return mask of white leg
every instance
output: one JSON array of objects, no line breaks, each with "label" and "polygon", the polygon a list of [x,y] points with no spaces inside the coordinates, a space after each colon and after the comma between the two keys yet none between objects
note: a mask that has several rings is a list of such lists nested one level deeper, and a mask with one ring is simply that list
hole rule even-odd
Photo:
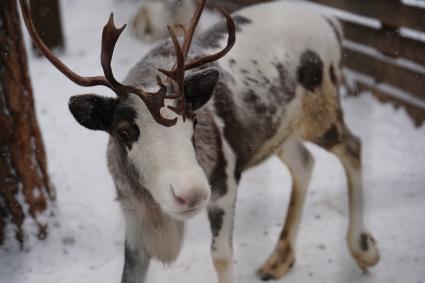
[{"label": "white leg", "polygon": [[264,281],[281,278],[291,268],[295,261],[295,255],[294,251],[296,238],[301,220],[303,207],[305,198],[310,180],[312,169],[314,165],[314,161],[313,157],[300,141],[294,140],[288,140],[276,153],[279,159],[287,165],[291,174],[293,180],[291,197],[284,226],[278,241],[273,252],[257,273],[258,277]]},{"label": "white leg", "polygon": [[217,273],[219,283],[234,283],[233,260],[233,248],[232,244],[234,215],[237,187],[236,181],[232,177],[227,183],[227,194],[212,202],[208,209],[208,216],[210,221],[212,236],[211,253],[215,269]]},{"label": "white leg", "polygon": [[348,186],[349,212],[349,226],[347,236],[347,243],[351,253],[361,268],[366,272],[368,267],[376,265],[380,258],[376,242],[371,234],[366,228],[364,222],[364,208],[361,160],[361,144],[359,139],[347,131],[343,135],[342,143],[335,146],[330,149],[341,161],[344,167],[346,173]]}]

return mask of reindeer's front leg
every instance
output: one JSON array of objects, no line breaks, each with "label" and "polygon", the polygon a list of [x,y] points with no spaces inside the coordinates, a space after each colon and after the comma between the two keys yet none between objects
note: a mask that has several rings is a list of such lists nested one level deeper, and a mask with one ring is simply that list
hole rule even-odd
[{"label": "reindeer's front leg", "polygon": [[150,260],[150,258],[144,251],[140,251],[131,247],[126,240],[125,247],[125,251],[124,268],[121,283],[144,283],[145,279]]},{"label": "reindeer's front leg", "polygon": [[215,269],[217,273],[219,283],[233,283],[233,250],[232,241],[234,213],[235,207],[237,184],[236,180],[229,177],[225,185],[227,187],[224,191],[227,193],[212,202],[208,208],[208,215],[211,227],[212,237],[211,252]]}]

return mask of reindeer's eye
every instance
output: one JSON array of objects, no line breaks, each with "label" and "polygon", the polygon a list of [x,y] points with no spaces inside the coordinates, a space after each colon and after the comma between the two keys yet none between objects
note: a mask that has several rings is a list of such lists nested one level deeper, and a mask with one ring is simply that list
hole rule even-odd
[{"label": "reindeer's eye", "polygon": [[138,139],[140,133],[139,129],[136,124],[131,123],[128,121],[124,120],[116,124],[115,134],[118,140],[122,143],[123,143],[130,148],[131,148],[131,144]]},{"label": "reindeer's eye", "polygon": [[121,142],[125,142],[129,141],[130,137],[130,135],[126,130],[122,129],[118,131],[118,137]]}]

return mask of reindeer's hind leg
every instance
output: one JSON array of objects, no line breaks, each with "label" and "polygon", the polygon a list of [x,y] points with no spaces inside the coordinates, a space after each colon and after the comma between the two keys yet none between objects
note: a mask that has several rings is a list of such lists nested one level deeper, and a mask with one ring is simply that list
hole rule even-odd
[{"label": "reindeer's hind leg", "polygon": [[263,280],[269,280],[281,278],[292,266],[295,260],[294,251],[295,245],[295,241],[301,219],[304,202],[307,191],[314,162],[314,158],[301,142],[296,140],[289,140],[278,150],[276,154],[280,160],[287,165],[292,176],[293,181],[290,201],[284,226],[275,248],[273,252],[257,273],[258,277]]},{"label": "reindeer's hind leg", "polygon": [[332,64],[322,69],[323,75],[322,83],[315,88],[314,91],[307,91],[303,97],[303,113],[301,125],[301,131],[302,135],[305,139],[315,143],[333,153],[339,158],[342,163],[346,173],[348,184],[349,210],[349,227],[347,237],[348,245],[351,253],[361,268],[365,271],[379,261],[379,253],[374,239],[365,227],[363,217],[363,194],[362,179],[361,156],[361,144],[360,139],[354,136],[348,129],[344,121],[338,90],[342,79],[341,70],[336,67],[340,64]]},{"label": "reindeer's hind leg", "polygon": [[340,160],[345,170],[347,178],[348,184],[349,212],[349,226],[347,236],[347,242],[352,255],[362,269],[366,272],[368,267],[375,266],[378,262],[380,257],[376,243],[373,237],[367,230],[364,223],[364,215],[363,206],[364,202],[363,197],[361,158],[361,142],[359,138],[350,133],[341,116],[339,121],[332,125],[323,135],[323,136],[315,141],[317,144],[335,154]]}]

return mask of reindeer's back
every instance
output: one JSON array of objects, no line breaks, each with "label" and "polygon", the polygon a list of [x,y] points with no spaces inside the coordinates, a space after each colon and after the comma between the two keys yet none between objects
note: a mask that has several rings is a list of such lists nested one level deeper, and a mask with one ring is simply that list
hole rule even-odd
[{"label": "reindeer's back", "polygon": [[[236,154],[238,165],[241,170],[257,163],[271,155],[280,144],[294,132],[300,120],[302,96],[300,89],[313,88],[318,83],[314,76],[322,76],[323,71],[327,69],[330,63],[339,66],[341,56],[340,49],[341,30],[336,21],[313,10],[309,4],[290,2],[275,2],[253,6],[239,11],[232,16],[237,24],[236,45],[218,64],[222,73],[221,78],[210,106],[225,125],[223,131],[226,138]],[[223,47],[226,43],[226,26],[221,23],[212,27],[201,36],[200,44],[206,48],[205,52],[210,53]]]}]

